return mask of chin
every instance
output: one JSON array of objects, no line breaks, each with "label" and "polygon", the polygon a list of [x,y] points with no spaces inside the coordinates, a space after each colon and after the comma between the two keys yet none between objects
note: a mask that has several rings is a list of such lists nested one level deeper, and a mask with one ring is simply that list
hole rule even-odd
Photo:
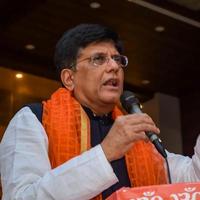
[{"label": "chin", "polygon": [[120,97],[120,95],[118,94],[113,95],[112,93],[112,95],[110,94],[105,96],[102,98],[102,99],[104,103],[111,104],[115,104],[119,101]]}]

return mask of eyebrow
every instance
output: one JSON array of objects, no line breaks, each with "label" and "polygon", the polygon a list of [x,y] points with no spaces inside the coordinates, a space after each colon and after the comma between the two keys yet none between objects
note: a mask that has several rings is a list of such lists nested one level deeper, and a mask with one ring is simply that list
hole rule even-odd
[{"label": "eyebrow", "polygon": [[[108,55],[108,53],[106,52],[98,51],[89,55],[84,55],[81,51],[81,49],[79,54],[78,52],[77,59],[78,59],[83,56],[86,57],[90,57],[96,55]],[[110,55],[112,56],[116,55],[120,55],[120,53],[118,52],[115,53]]]},{"label": "eyebrow", "polygon": [[[93,54],[90,56],[99,55],[108,55],[108,53],[102,52],[97,52]],[[116,55],[121,55],[117,52],[112,54],[111,55],[111,56]]]}]

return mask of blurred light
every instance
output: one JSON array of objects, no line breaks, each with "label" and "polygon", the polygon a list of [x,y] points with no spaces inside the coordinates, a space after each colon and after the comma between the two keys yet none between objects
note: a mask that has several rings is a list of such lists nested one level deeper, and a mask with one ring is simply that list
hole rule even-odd
[{"label": "blurred light", "polygon": [[150,83],[150,81],[148,80],[143,80],[140,82],[144,85],[146,85]]},{"label": "blurred light", "polygon": [[91,4],[90,2],[90,7],[94,9],[100,8],[101,6],[101,4],[97,2],[92,2]]},{"label": "blurred light", "polygon": [[30,50],[34,50],[35,49],[35,45],[31,44],[27,44],[26,46],[25,44],[25,49]]},{"label": "blurred light", "polygon": [[154,30],[157,32],[164,32],[165,31],[165,27],[163,26],[156,26]]},{"label": "blurred light", "polygon": [[23,74],[22,73],[18,73],[15,75],[17,79],[19,79],[23,78]]}]

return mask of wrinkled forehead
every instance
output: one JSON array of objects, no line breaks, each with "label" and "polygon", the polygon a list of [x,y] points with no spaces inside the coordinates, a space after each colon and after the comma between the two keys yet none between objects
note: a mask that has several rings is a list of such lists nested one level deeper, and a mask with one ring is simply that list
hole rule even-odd
[{"label": "wrinkled forehead", "polygon": [[79,49],[77,56],[77,58],[82,57],[84,55],[88,56],[99,53],[106,54],[119,54],[119,53],[116,47],[115,46],[114,42],[111,40],[107,40],[109,41],[99,41],[93,42],[87,45],[87,46],[83,48],[83,47]]}]

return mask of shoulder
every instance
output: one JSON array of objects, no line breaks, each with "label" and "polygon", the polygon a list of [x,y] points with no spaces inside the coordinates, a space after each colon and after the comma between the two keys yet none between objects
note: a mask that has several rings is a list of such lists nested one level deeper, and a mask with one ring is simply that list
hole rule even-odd
[{"label": "shoulder", "polygon": [[41,102],[39,103],[33,103],[25,105],[26,106],[30,108],[31,110],[36,116],[39,121],[42,122],[42,120],[43,106]]},{"label": "shoulder", "polygon": [[37,117],[35,115],[32,111],[30,107],[28,106],[26,106],[22,108],[18,111],[16,113],[11,120],[9,124],[11,123],[15,123],[21,121],[27,122],[30,121],[37,121]]},{"label": "shoulder", "polygon": [[25,106],[18,111],[10,121],[4,134],[2,141],[3,142],[8,138],[13,140],[18,138],[25,137],[31,137],[41,139],[45,137],[46,139],[46,134],[44,129],[42,125],[35,115],[28,106]]}]

